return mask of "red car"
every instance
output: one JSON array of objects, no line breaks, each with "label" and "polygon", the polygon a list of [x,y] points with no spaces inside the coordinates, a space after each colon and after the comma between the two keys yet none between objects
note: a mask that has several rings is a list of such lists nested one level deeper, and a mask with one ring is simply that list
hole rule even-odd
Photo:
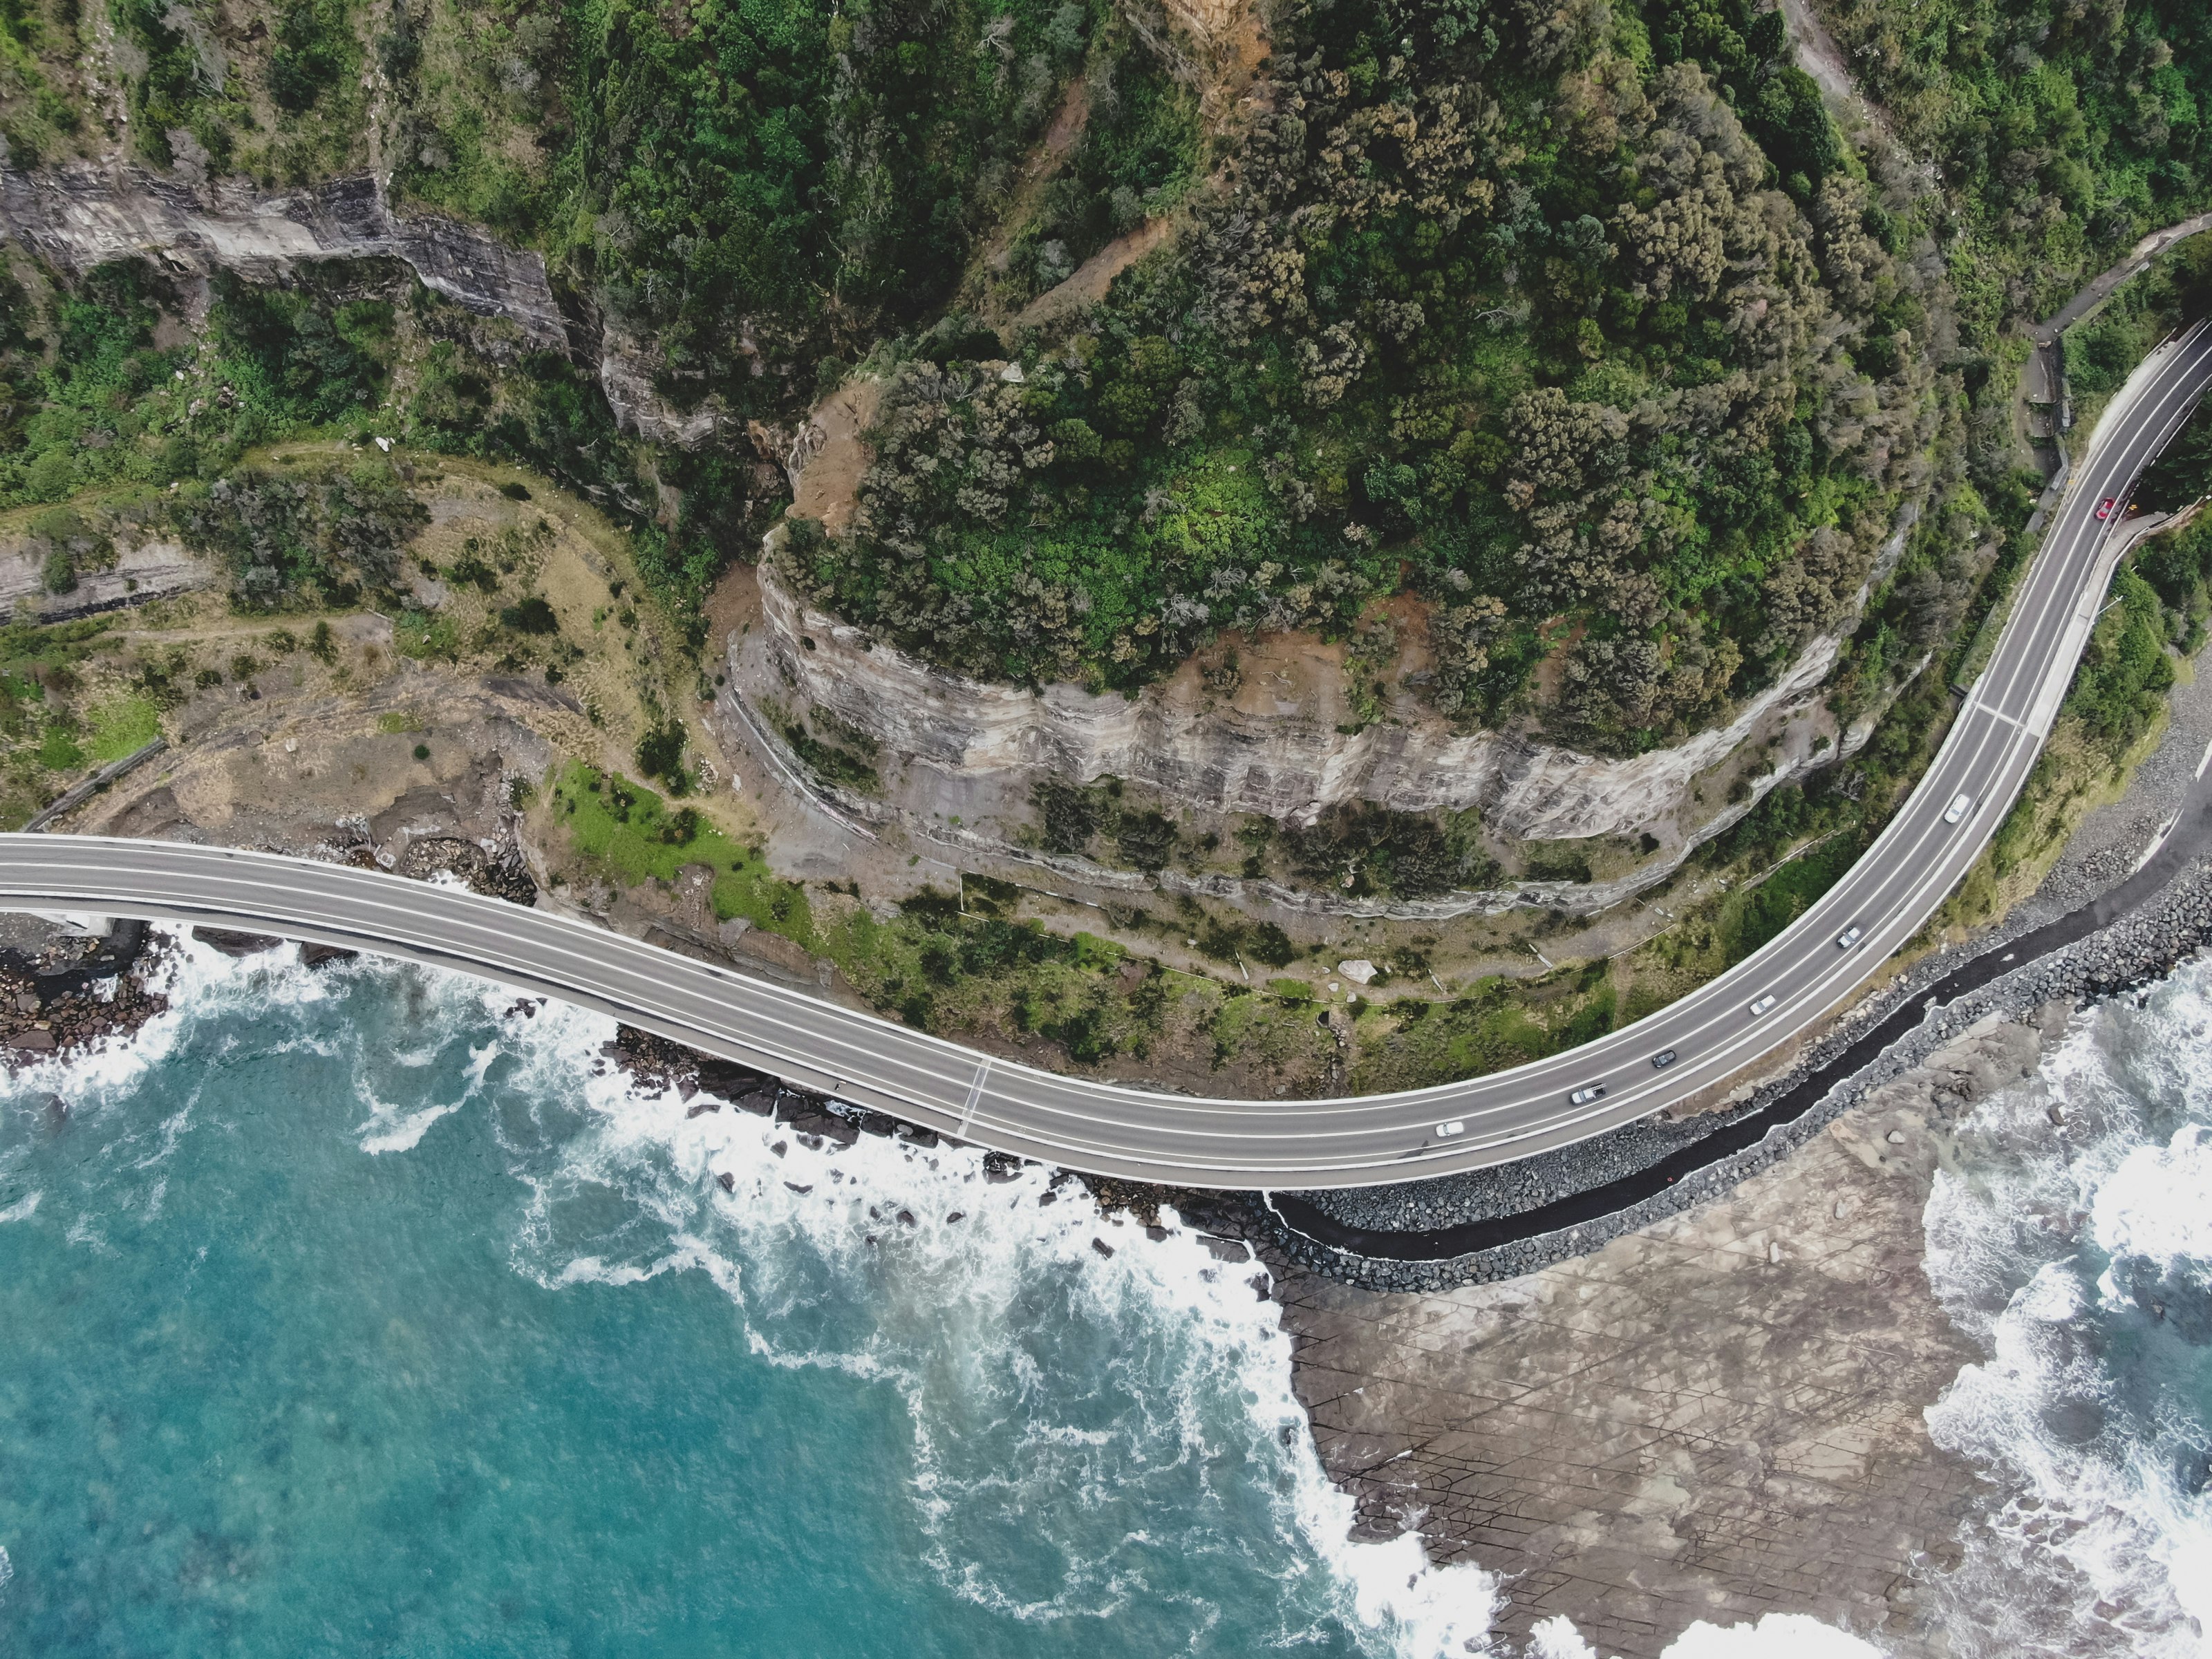
[{"label": "red car", "polygon": [[2108,520],[2113,512],[2116,505],[2116,498],[2106,498],[2096,509],[2096,517],[2100,521]]}]

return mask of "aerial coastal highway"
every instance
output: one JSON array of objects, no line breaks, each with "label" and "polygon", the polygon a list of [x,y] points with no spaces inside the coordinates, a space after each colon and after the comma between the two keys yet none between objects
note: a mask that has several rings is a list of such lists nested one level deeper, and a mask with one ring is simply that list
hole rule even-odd
[{"label": "aerial coastal highway", "polygon": [[2118,396],[2019,590],[1993,655],[1923,781],[1865,856],[1794,925],[1745,962],[1670,1006],[1593,1043],[1516,1069],[1422,1091],[1322,1101],[1206,1100],[1118,1087],[1041,1072],[551,913],[372,872],[272,854],[147,841],[46,835],[0,835],[0,908],[74,910],[216,925],[358,948],[469,972],[575,1003],[823,1093],[1002,1150],[1093,1172],[1196,1186],[1267,1189],[1370,1184],[1493,1164],[1577,1140],[1647,1115],[1727,1078],[1815,1024],[1911,937],[1972,866],[2026,780],[2066,691],[2118,556],[2113,530],[2137,475],[2184,422],[2212,376],[2212,328],[2200,325],[2154,354]]}]

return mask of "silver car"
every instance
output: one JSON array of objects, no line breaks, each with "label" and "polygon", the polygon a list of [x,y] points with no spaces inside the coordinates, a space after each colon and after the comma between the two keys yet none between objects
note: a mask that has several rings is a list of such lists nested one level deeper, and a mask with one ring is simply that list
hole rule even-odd
[{"label": "silver car", "polygon": [[1575,1091],[1570,1096],[1570,1103],[1577,1107],[1592,1103],[1604,1097],[1607,1091],[1603,1085],[1589,1085]]},{"label": "silver car", "polygon": [[1749,1005],[1749,1013],[1754,1017],[1761,1016],[1775,1006],[1778,1000],[1775,994],[1769,994],[1756,1000]]},{"label": "silver car", "polygon": [[1854,924],[1838,935],[1836,940],[1837,946],[1844,951],[1852,949],[1863,938],[1863,928]]},{"label": "silver car", "polygon": [[1961,821],[1973,805],[1973,797],[1962,792],[1955,797],[1944,814],[1944,822],[1948,824],[1955,824]]}]

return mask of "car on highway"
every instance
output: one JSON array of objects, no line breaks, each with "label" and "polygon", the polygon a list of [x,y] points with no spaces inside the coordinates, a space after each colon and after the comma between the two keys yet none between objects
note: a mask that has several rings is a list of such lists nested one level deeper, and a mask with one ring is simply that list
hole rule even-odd
[{"label": "car on highway", "polygon": [[1572,1091],[1569,1097],[1571,1104],[1577,1106],[1588,1105],[1603,1098],[1607,1091],[1604,1085],[1589,1085]]},{"label": "car on highway", "polygon": [[1973,804],[1973,798],[1968,793],[1961,793],[1954,799],[1944,815],[1944,822],[1948,824],[1957,824],[1971,809]]},{"label": "car on highway", "polygon": [[1854,947],[1863,937],[1863,927],[1854,924],[1837,937],[1836,943],[1839,949],[1848,951]]},{"label": "car on highway", "polygon": [[2116,497],[2107,497],[2103,500],[2096,509],[2095,517],[2101,521],[2109,520],[2116,506]]},{"label": "car on highway", "polygon": [[1651,1064],[1655,1070],[1662,1070],[1674,1063],[1677,1057],[1677,1051],[1670,1048],[1651,1057]]},{"label": "car on highway", "polygon": [[1778,1000],[1775,994],[1769,994],[1760,997],[1750,1004],[1748,1012],[1755,1017],[1763,1015],[1775,1006]]},{"label": "car on highway", "polygon": [[1466,1126],[1463,1120],[1452,1120],[1437,1124],[1435,1133],[1440,1138],[1449,1138],[1464,1133]]}]

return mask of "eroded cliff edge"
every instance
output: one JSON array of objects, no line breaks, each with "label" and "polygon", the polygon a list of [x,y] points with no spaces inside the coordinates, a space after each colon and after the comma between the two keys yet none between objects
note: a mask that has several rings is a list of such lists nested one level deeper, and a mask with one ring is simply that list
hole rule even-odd
[{"label": "eroded cliff edge", "polygon": [[[760,625],[728,641],[728,676],[759,737],[778,744],[787,764],[848,814],[986,851],[1017,847],[1036,781],[1121,778],[1203,813],[1305,821],[1334,804],[1362,799],[1401,812],[1476,809],[1496,834],[1526,842],[1649,836],[1652,858],[1620,879],[1585,884],[1522,881],[1500,890],[1389,907],[1389,913],[1443,916],[1517,901],[1599,909],[1665,878],[1691,850],[1738,820],[1772,788],[1853,751],[1871,731],[1871,720],[1842,731],[1822,692],[1840,641],[1825,635],[1730,720],[1678,745],[1624,759],[1597,758],[1518,732],[1460,730],[1401,688],[1378,722],[1356,725],[1340,647],[1300,634],[1238,642],[1234,674],[1219,672],[1220,649],[1188,660],[1176,674],[1131,697],[1059,684],[1036,689],[973,680],[921,662],[805,600],[778,572],[772,546],[757,570]],[[877,746],[879,789],[857,793],[811,771],[783,734],[809,720],[823,730],[861,732]],[[1272,884],[1252,896],[1281,902],[1298,897]]]}]

